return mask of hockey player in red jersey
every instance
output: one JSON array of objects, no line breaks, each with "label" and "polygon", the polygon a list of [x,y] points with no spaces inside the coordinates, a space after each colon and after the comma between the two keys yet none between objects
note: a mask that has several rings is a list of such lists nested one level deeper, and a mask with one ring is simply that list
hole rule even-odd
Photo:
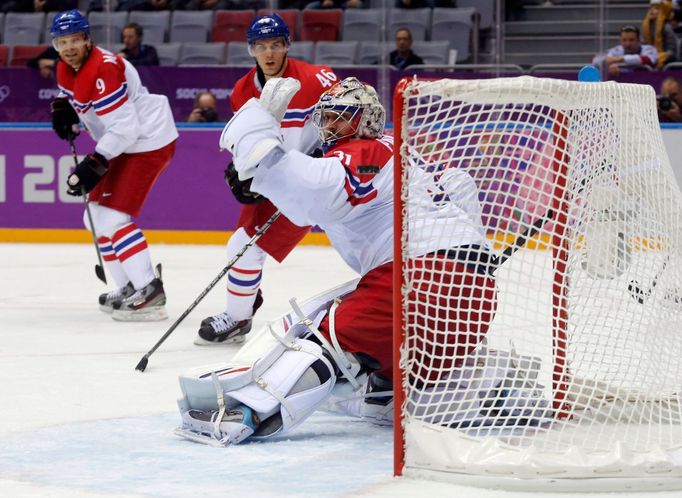
[{"label": "hockey player in red jersey", "polygon": [[63,96],[54,100],[51,107],[53,128],[61,139],[73,141],[78,134],[80,121],[96,142],[95,150],[82,160],[67,180],[68,193],[75,196],[88,195],[93,227],[84,215],[86,227],[94,232],[107,269],[118,288],[99,297],[100,309],[111,314],[115,320],[130,321],[157,320],[167,318],[165,307],[166,298],[162,282],[154,273],[148,245],[142,232],[132,219],[139,214],[150,190],[173,156],[178,135],[166,96],[149,94],[132,65],[118,56],[94,46],[90,38],[88,21],[78,10],[71,10],[56,14],[51,27],[52,43],[62,59],[57,68],[57,82]]},{"label": "hockey player in red jersey", "polygon": [[[325,230],[338,254],[361,276],[355,288],[307,315],[307,319],[294,320],[284,337],[251,368],[222,369],[217,377],[205,374],[181,381],[184,396],[180,404],[183,422],[179,433],[191,439],[212,438],[223,444],[236,444],[247,438],[264,438],[290,431],[328,399],[339,375],[353,383],[362,372],[370,372],[365,392],[390,391],[394,363],[392,343],[393,300],[393,138],[383,135],[385,112],[374,89],[354,78],[346,78],[321,96],[313,115],[327,152],[321,159],[283,148],[272,103],[295,91],[296,86],[286,80],[272,94],[266,87],[260,100],[252,99],[229,121],[221,137],[221,146],[233,152],[235,167],[241,180],[251,180],[251,190],[268,197],[292,221],[300,225],[318,225]],[[424,359],[434,371],[448,372],[463,366],[471,352],[481,345],[495,313],[496,284],[492,272],[492,251],[481,220],[481,208],[475,183],[465,171],[447,167],[437,181],[429,175],[411,177],[410,188],[439,193],[441,200],[428,206],[437,213],[431,218],[417,222],[433,224],[433,230],[423,230],[410,243],[411,258],[406,262],[418,289],[410,310],[428,324],[428,332],[421,336]],[[451,233],[447,248],[442,246],[441,233]],[[365,406],[357,409],[354,414],[371,417]],[[218,408],[215,394],[216,384],[220,383]],[[430,274],[439,276],[441,285],[435,284]],[[384,393],[384,402],[390,402],[390,393]],[[429,199],[427,194],[413,199]],[[460,313],[453,319],[452,309]]]},{"label": "hockey player in red jersey", "polygon": [[[276,14],[255,17],[247,33],[249,51],[256,61],[256,65],[236,83],[231,96],[232,109],[236,112],[252,97],[260,97],[264,85],[269,79],[277,77],[291,77],[301,82],[301,88],[292,98],[281,121],[281,130],[284,148],[310,154],[319,146],[318,134],[310,119],[314,107],[323,91],[328,90],[338,79],[330,68],[306,63],[286,56],[290,44],[289,30],[285,22]],[[260,287],[264,262],[267,254],[281,263],[310,230],[310,226],[298,226],[284,216],[280,216],[256,244],[250,248],[228,272],[227,283],[227,303],[225,311],[202,321],[195,344],[208,345],[243,341],[252,326],[252,317],[262,302]],[[231,163],[226,172],[226,178],[237,200],[244,204],[234,233],[227,242],[227,261],[231,260],[254,234],[277,210],[268,199],[252,193],[248,187],[250,182],[240,182]]]}]

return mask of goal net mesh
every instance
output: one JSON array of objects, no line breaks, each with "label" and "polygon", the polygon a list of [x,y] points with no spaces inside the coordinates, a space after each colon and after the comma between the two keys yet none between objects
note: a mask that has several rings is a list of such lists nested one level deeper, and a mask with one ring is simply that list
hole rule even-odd
[{"label": "goal net mesh", "polygon": [[[523,477],[682,477],[682,413],[679,406],[682,383],[681,196],[662,142],[653,89],[640,85],[574,82],[522,77],[485,80],[403,81],[396,92],[397,175],[396,251],[400,274],[401,310],[396,332],[400,357],[398,455],[406,468],[455,473]],[[445,179],[453,170],[466,173],[477,189],[478,219]],[[452,266],[414,264],[424,258],[447,260],[479,275],[469,280],[453,277]],[[486,243],[461,248],[462,224],[484,232]],[[423,240],[437,240],[438,251],[424,254]],[[494,278],[494,291],[481,292],[481,279]]]}]

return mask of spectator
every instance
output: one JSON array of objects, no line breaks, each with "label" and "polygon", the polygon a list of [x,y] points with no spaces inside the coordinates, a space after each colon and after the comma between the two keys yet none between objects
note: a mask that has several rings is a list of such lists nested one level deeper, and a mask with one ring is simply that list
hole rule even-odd
[{"label": "spectator", "polygon": [[661,0],[650,0],[650,7],[646,14],[642,23],[642,37],[645,44],[653,45],[658,50],[658,61],[657,65],[658,69],[662,69],[666,63],[671,62],[676,58],[677,42],[675,33],[670,23],[672,19],[672,11],[673,7],[672,3]]},{"label": "spectator", "polygon": [[664,122],[682,122],[682,82],[676,77],[671,76],[665,78],[662,82],[659,95],[657,98],[657,102],[659,121]]},{"label": "spectator", "polygon": [[70,10],[78,8],[78,0],[16,0],[8,3],[14,3],[14,7],[11,9],[15,12],[50,12]]},{"label": "spectator", "polygon": [[402,27],[396,33],[396,49],[390,53],[390,64],[399,69],[404,69],[411,65],[424,64],[423,60],[411,50],[412,42],[412,37],[409,29]]},{"label": "spectator", "polygon": [[59,59],[59,53],[51,45],[36,57],[27,61],[26,66],[39,70],[41,77],[48,79],[54,79],[56,66]]},{"label": "spectator", "polygon": [[138,24],[133,22],[126,25],[122,31],[122,41],[124,45],[123,50],[118,55],[126,59],[135,66],[159,66],[159,61],[157,52],[154,46],[142,44],[143,32],[143,28]]},{"label": "spectator", "polygon": [[119,0],[115,11],[128,11],[137,10],[152,11],[169,10],[171,7],[171,3],[167,0]]},{"label": "spectator", "polygon": [[395,8],[408,9],[414,9],[432,7],[427,0],[395,0]]},{"label": "spectator", "polygon": [[304,8],[309,9],[337,9],[358,8],[362,8],[363,4],[362,0],[319,0],[311,3],[307,3]]},{"label": "spectator", "polygon": [[623,71],[631,71],[643,67],[655,68],[658,60],[658,52],[654,46],[640,43],[640,32],[639,28],[633,25],[626,25],[621,28],[620,33],[620,45],[614,47],[608,50],[606,56],[598,55],[593,59],[593,64],[600,66],[605,66],[609,76],[616,77]]},{"label": "spectator", "polygon": [[216,122],[221,121],[217,112],[217,99],[214,94],[209,91],[205,91],[198,94],[197,95],[194,102],[194,107],[186,121],[196,123]]}]

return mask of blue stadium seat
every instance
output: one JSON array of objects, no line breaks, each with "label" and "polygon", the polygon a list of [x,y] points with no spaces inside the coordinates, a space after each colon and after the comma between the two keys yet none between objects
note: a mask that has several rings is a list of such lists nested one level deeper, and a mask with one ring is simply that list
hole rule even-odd
[{"label": "blue stadium seat", "polygon": [[159,66],[175,66],[179,64],[182,45],[181,43],[166,43],[162,44],[158,44],[154,45],[158,55],[159,61]]},{"label": "blue stadium seat", "polygon": [[170,20],[170,11],[147,12],[145,11],[131,11],[129,15],[129,22],[135,22],[142,26],[144,31],[144,39],[145,43],[155,45],[155,44],[164,43],[167,37],[168,28]]},{"label": "blue stadium seat", "polygon": [[314,60],[315,64],[322,64],[331,66],[340,65],[351,65],[356,62],[359,42],[355,41],[329,42],[321,41],[316,43]]},{"label": "blue stadium seat", "polygon": [[176,11],[172,14],[171,19],[169,37],[169,42],[207,42],[213,23],[213,11],[209,10],[197,11]]},{"label": "blue stadium seat", "polygon": [[5,16],[3,39],[3,43],[7,45],[36,45],[40,43],[43,36],[45,14],[41,12],[37,13],[25,13],[9,12]]},{"label": "blue stadium seat", "polygon": [[342,28],[342,41],[367,41],[373,38],[377,41],[381,39],[382,27],[384,15],[384,11],[380,9],[349,9],[344,12]]},{"label": "blue stadium seat", "polygon": [[95,44],[116,43],[120,43],[123,27],[127,24],[128,18],[128,12],[91,12],[88,16],[88,21],[90,25],[90,29],[91,37]]},{"label": "blue stadium seat", "polygon": [[211,43],[199,42],[187,42],[182,44],[179,65],[218,65],[225,64],[226,43],[222,42]]},{"label": "blue stadium seat", "polygon": [[[427,8],[419,9],[390,9],[388,16],[388,30],[387,35],[390,40],[394,39],[396,31],[401,28],[408,28],[412,35],[413,40],[423,41],[429,39],[429,29],[431,22],[431,9]],[[445,11],[450,9],[441,9]]]},{"label": "blue stadium seat", "polygon": [[433,40],[449,40],[451,49],[457,49],[457,55],[456,62],[462,62],[468,59],[471,55],[470,41],[473,24],[472,18],[475,12],[475,8],[437,8],[433,10],[433,21],[431,27],[431,35]]},{"label": "blue stadium seat", "polygon": [[227,53],[227,64],[234,66],[254,66],[254,59],[248,52],[248,44],[245,42],[239,42],[235,41],[228,44]]}]

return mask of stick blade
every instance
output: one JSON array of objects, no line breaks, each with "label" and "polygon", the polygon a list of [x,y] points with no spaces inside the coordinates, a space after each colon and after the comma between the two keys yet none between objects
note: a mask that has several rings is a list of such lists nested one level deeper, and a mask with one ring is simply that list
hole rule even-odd
[{"label": "stick blade", "polygon": [[103,267],[96,263],[95,267],[95,271],[96,275],[100,281],[101,281],[105,284],[107,284],[106,276]]},{"label": "stick blade", "polygon": [[144,355],[135,368],[135,370],[142,372],[144,372],[148,364],[148,356]]}]

